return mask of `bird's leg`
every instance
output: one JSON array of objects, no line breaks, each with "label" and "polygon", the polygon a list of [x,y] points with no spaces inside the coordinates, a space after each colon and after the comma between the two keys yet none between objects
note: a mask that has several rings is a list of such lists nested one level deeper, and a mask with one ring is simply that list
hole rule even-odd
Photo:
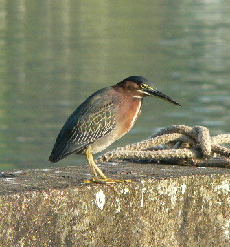
[{"label": "bird's leg", "polygon": [[99,180],[97,173],[95,169],[91,164],[89,161],[91,173],[93,174],[94,178],[95,181]]},{"label": "bird's leg", "polygon": [[94,160],[93,156],[91,152],[91,147],[89,146],[86,152],[88,163],[89,161],[90,168],[92,173],[94,177],[95,182],[99,182],[101,180],[98,177],[99,174],[101,178],[106,179],[107,179],[107,178],[101,170],[96,164]]},{"label": "bird's leg", "polygon": [[[94,160],[93,156],[91,152],[91,147],[89,146],[86,151],[87,160],[88,160],[92,174],[93,174],[93,178],[92,182],[101,183],[117,183],[130,182],[130,180],[114,180],[110,178],[107,178],[102,171],[97,165]],[[88,180],[84,182],[86,183],[90,183],[91,181]],[[99,174],[100,178],[98,176]]]}]

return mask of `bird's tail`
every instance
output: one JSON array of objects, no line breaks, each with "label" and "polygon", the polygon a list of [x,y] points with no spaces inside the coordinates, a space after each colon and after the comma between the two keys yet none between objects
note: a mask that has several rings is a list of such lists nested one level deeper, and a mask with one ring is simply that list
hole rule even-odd
[{"label": "bird's tail", "polygon": [[71,154],[75,153],[84,154],[86,149],[87,149],[87,146],[83,145],[76,145],[68,143],[62,143],[57,142],[54,146],[50,156],[49,157],[49,161],[53,163],[57,163],[59,161],[63,159]]},{"label": "bird's tail", "polygon": [[68,146],[65,142],[64,146],[63,143],[59,143],[57,142],[54,146],[50,156],[49,157],[49,161],[53,163],[56,163],[67,156],[73,153],[74,153],[75,149],[69,145]]}]

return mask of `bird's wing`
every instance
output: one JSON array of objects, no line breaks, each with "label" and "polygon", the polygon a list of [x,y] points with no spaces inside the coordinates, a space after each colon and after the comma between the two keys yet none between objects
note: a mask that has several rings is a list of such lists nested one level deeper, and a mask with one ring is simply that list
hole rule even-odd
[{"label": "bird's wing", "polygon": [[86,100],[83,104],[79,106],[69,118],[63,127],[58,136],[52,152],[50,158],[49,158],[51,162],[56,162],[72,153],[83,152],[88,146],[90,144],[111,132],[116,125],[115,113],[115,109],[114,102],[112,98],[96,97],[91,97]]},{"label": "bird's wing", "polygon": [[103,104],[103,106],[91,105],[91,109],[87,109],[87,111],[79,118],[77,123],[73,129],[71,133],[71,137],[69,141],[71,143],[73,143],[79,145],[86,145],[92,143],[96,140],[106,135],[112,131],[116,124],[114,114],[114,105],[112,101]]}]

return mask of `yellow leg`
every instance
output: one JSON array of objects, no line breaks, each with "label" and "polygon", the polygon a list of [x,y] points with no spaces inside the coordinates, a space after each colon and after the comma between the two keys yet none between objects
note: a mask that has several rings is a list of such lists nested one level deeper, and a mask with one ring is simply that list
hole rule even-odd
[{"label": "yellow leg", "polygon": [[88,163],[89,161],[90,168],[95,180],[97,180],[95,181],[99,180],[98,176],[99,174],[101,178],[106,179],[107,179],[107,178],[101,170],[96,164],[94,160],[93,156],[91,152],[91,148],[90,145],[86,152]]},{"label": "yellow leg", "polygon": [[96,164],[94,160],[93,156],[91,152],[91,148],[90,145],[86,151],[87,160],[88,160],[92,174],[93,174],[93,179],[92,181],[88,180],[84,182],[86,183],[90,183],[94,182],[99,183],[118,183],[131,182],[131,180],[114,180],[110,178],[107,178],[102,171]]}]

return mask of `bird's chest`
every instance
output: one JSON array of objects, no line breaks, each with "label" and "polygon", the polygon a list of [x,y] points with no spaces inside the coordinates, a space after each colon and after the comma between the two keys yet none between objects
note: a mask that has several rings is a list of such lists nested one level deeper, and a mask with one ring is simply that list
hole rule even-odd
[{"label": "bird's chest", "polygon": [[139,115],[141,111],[142,101],[141,99],[133,100],[127,99],[127,102],[124,98],[116,103],[116,108],[114,112],[115,120],[116,118],[116,125],[114,129],[108,134],[97,140],[91,145],[92,147],[92,153],[95,153],[100,152],[127,133],[133,126]]},{"label": "bird's chest", "polygon": [[119,115],[117,116],[118,122],[118,126],[120,126],[120,131],[122,135],[123,135],[129,131],[133,126],[138,118],[140,114],[142,105],[142,99],[138,98],[129,98],[124,100],[120,103],[119,108],[117,114]]}]

